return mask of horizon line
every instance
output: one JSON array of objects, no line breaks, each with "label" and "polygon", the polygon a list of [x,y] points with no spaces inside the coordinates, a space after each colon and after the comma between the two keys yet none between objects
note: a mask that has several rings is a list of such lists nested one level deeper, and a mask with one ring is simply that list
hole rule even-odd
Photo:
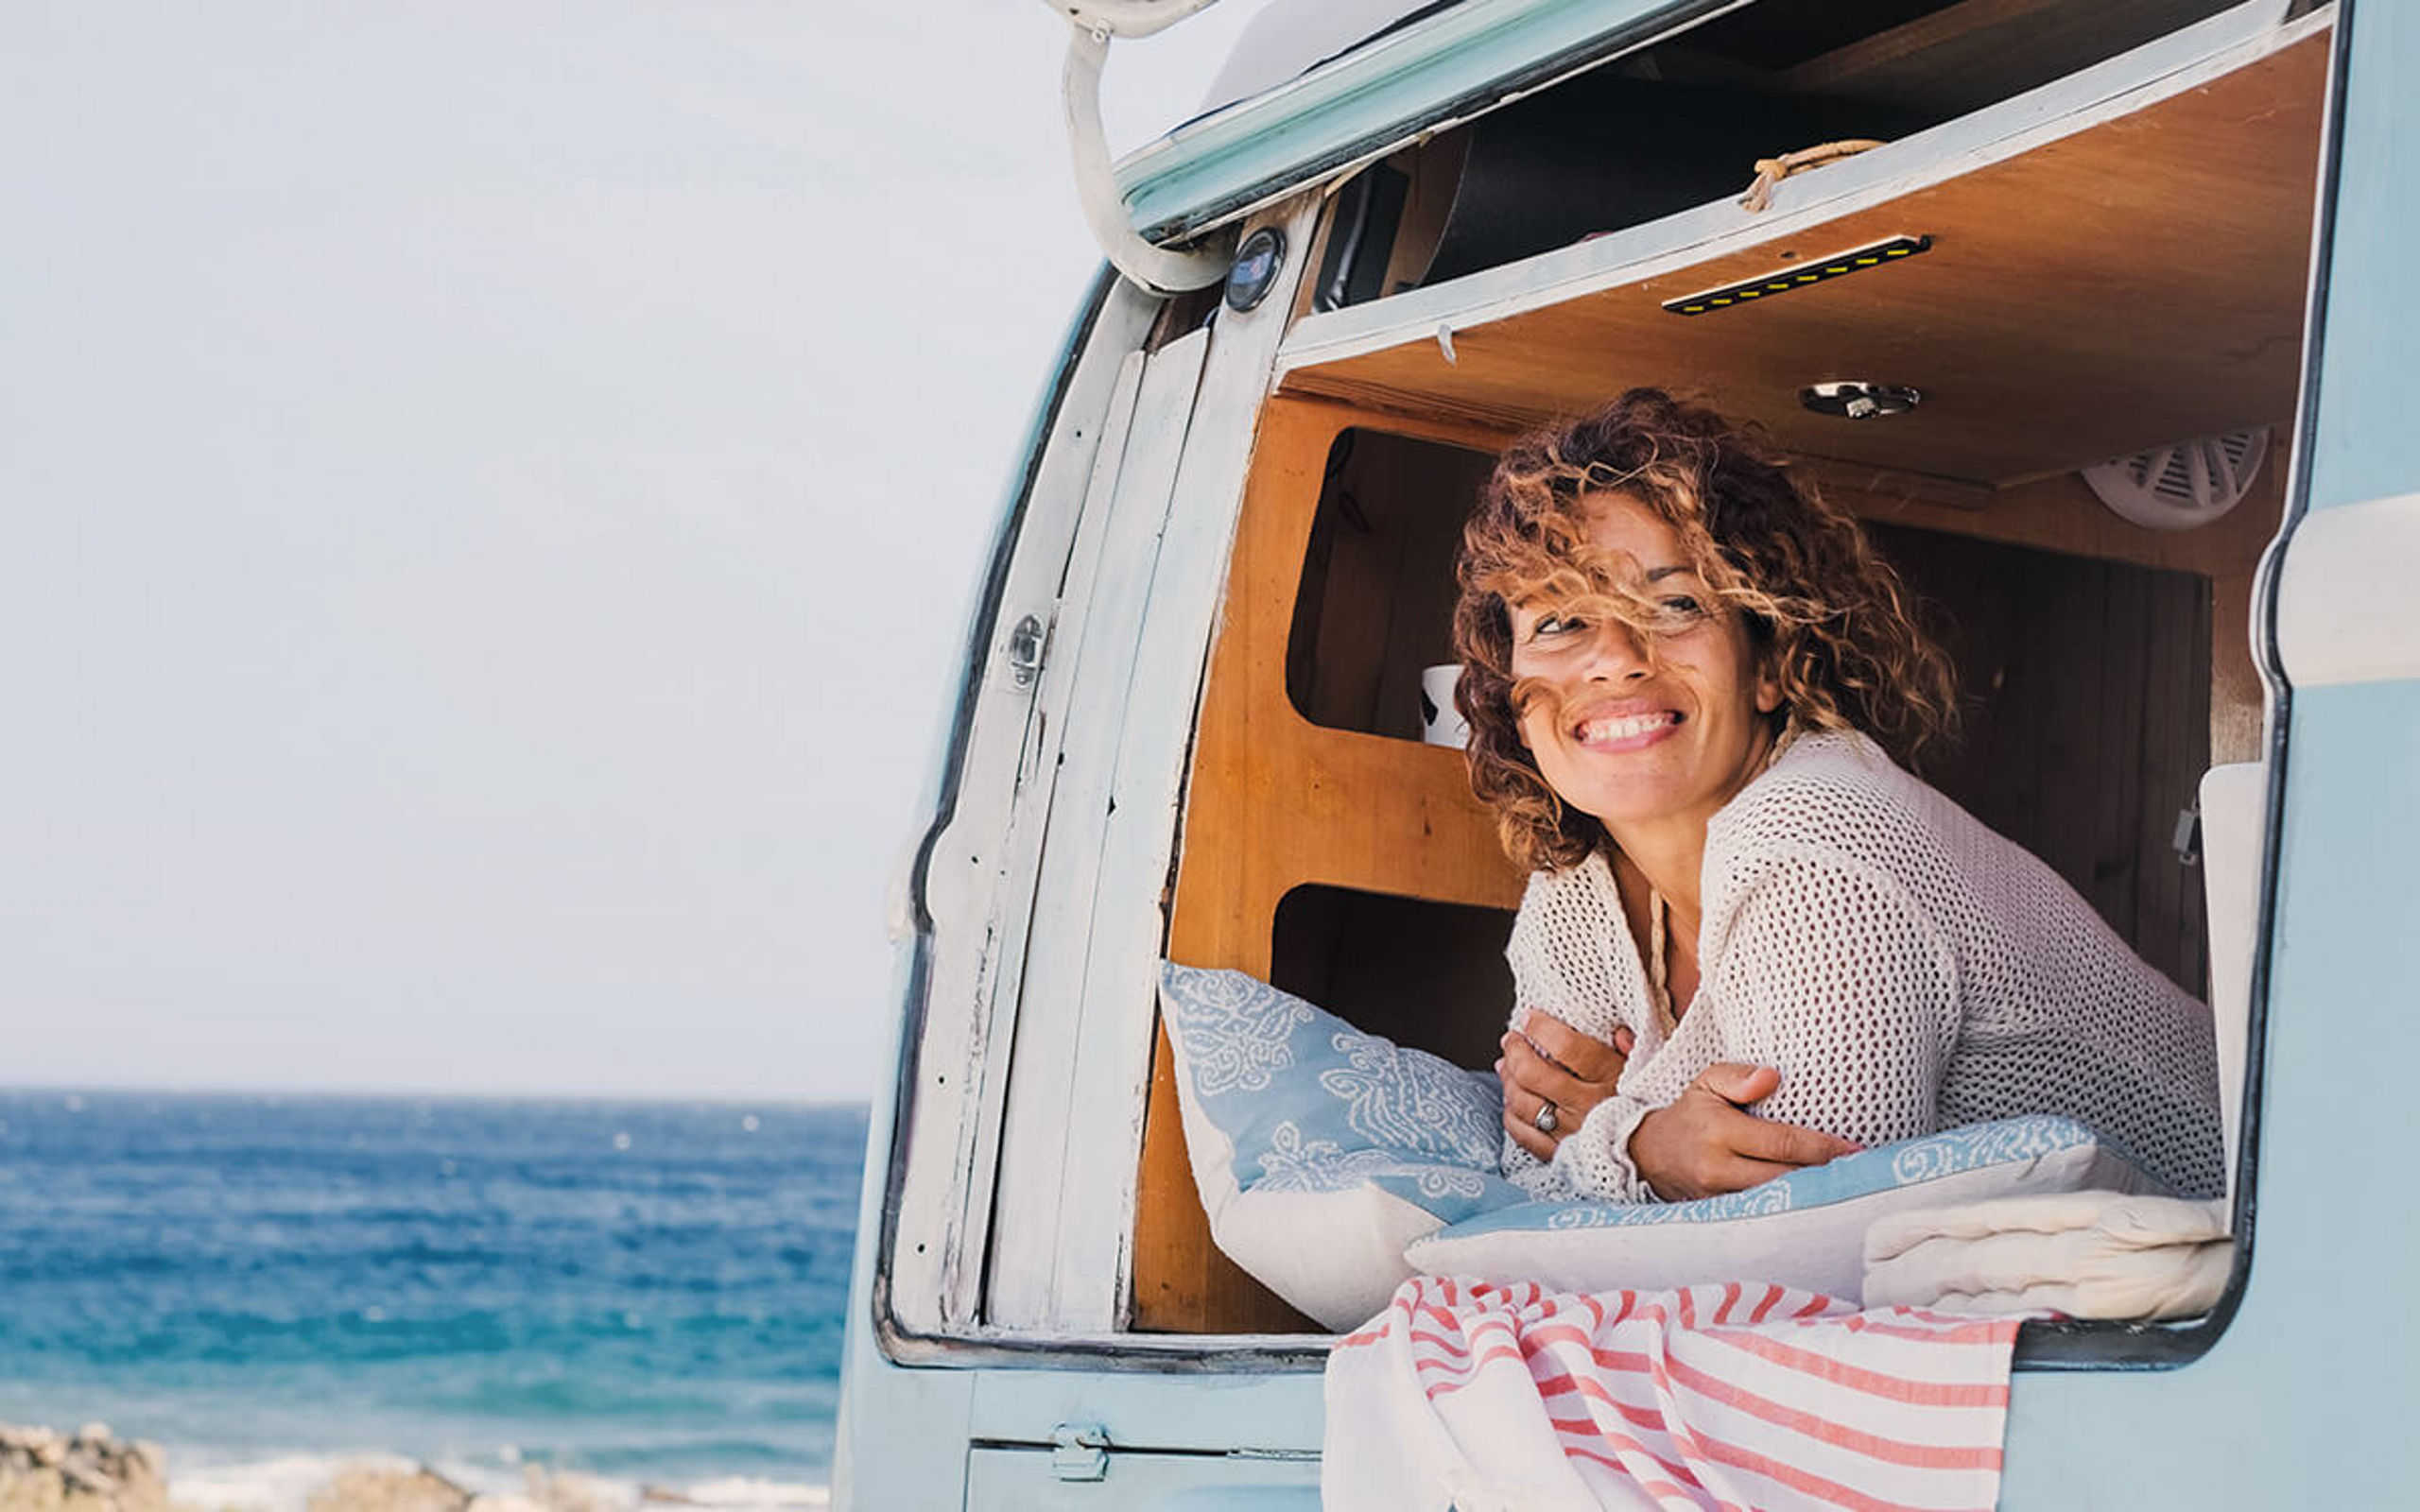
[{"label": "horizon line", "polygon": [[872,1099],[792,1094],[753,1095],[729,1092],[534,1091],[458,1089],[441,1091],[404,1088],[191,1087],[99,1082],[0,1083],[0,1096],[114,1096],[118,1095],[346,1100],[704,1104],[816,1108],[871,1108]]}]

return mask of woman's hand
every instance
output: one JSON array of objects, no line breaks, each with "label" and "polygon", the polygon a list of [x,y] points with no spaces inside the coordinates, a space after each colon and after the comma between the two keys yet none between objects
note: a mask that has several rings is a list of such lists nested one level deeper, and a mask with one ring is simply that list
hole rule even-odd
[{"label": "woman's hand", "polygon": [[[1528,1010],[1515,1030],[1506,1032],[1501,1041],[1504,1056],[1495,1065],[1504,1089],[1504,1127],[1516,1143],[1541,1160],[1551,1161],[1559,1141],[1578,1129],[1591,1108],[1613,1095],[1634,1040],[1628,1027],[1617,1028],[1612,1046],[1582,1033],[1542,1012]],[[1556,1109],[1554,1131],[1542,1131],[1535,1124],[1540,1108],[1550,1102]]]},{"label": "woman's hand", "polygon": [[1771,1095],[1779,1086],[1780,1074],[1774,1068],[1720,1063],[1706,1068],[1674,1103],[1646,1114],[1632,1134],[1629,1152],[1633,1163],[1658,1195],[1668,1201],[1687,1200],[1738,1191],[1803,1167],[1820,1164],[1862,1148],[1853,1142],[1805,1127],[1756,1118],[1746,1108]]}]

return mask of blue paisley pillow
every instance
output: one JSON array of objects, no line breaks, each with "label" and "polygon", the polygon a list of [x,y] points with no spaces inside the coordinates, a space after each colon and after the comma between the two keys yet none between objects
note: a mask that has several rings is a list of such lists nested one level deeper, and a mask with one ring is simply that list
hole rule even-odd
[{"label": "blue paisley pillow", "polygon": [[1294,1306],[1332,1329],[1350,1329],[1374,1314],[1409,1274],[1403,1247],[1443,1226],[1525,1200],[1526,1194],[1499,1176],[1500,1091],[1493,1074],[1466,1071],[1427,1053],[1399,1047],[1244,973],[1167,965],[1161,1000],[1175,1057],[1180,1104],[1196,1181],[1220,1249]]},{"label": "blue paisley pillow", "polygon": [[1162,997],[1193,1171],[1219,1248],[1301,1311],[1340,1332],[1365,1321],[1415,1271],[1540,1283],[1558,1291],[1659,1290],[1705,1281],[1770,1281],[1847,1299],[1860,1295],[1864,1230],[1881,1215],[2022,1194],[2083,1191],[2165,1193],[2120,1147],[2063,1116],[2031,1115],[1959,1127],[1875,1148],[1721,1197],[1670,1204],[1534,1201],[1499,1175],[1500,1091],[1494,1078],[1391,1043],[1245,974],[1169,966],[1164,971]]}]

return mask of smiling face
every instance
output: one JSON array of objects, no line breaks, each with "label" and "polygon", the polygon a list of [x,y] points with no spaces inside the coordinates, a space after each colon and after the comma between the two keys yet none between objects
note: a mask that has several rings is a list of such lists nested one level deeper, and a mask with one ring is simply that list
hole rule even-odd
[{"label": "smiling face", "polygon": [[1720,599],[1699,575],[1676,529],[1627,490],[1595,491],[1582,498],[1586,543],[1600,556],[1632,615],[1587,614],[1532,595],[1511,603],[1512,672],[1520,694],[1519,729],[1542,776],[1567,806],[1599,818],[1618,844],[1633,850],[1653,832],[1689,825],[1701,840],[1706,821],[1758,772],[1772,748],[1780,691],[1756,656],[1741,613]]},{"label": "smiling face", "polygon": [[[1464,526],[1451,643],[1463,670],[1454,697],[1471,730],[1464,754],[1473,793],[1493,811],[1507,855],[1527,869],[1568,868],[1613,843],[1636,861],[1657,817],[1703,822],[1754,775],[1788,729],[1859,730],[1905,764],[1957,725],[1956,683],[1950,662],[1919,624],[1917,604],[1847,512],[1826,501],[1754,431],[1656,388],[1630,388],[1595,412],[1531,432],[1507,446]],[[1667,880],[1688,874],[1686,855],[1671,850]],[[1662,836],[1677,848],[1689,838],[1684,823]],[[1568,621],[1622,621],[1594,632]],[[1593,704],[1616,721],[1580,720]],[[1702,561],[1716,592],[1686,570]]]}]

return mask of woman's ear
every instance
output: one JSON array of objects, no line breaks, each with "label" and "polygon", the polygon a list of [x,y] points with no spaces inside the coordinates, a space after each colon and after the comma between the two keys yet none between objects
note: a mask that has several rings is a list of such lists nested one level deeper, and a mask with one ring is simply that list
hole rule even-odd
[{"label": "woman's ear", "polygon": [[1783,707],[1784,696],[1779,678],[1776,653],[1769,649],[1758,658],[1757,678],[1754,692],[1756,708],[1760,713],[1772,714]]}]

